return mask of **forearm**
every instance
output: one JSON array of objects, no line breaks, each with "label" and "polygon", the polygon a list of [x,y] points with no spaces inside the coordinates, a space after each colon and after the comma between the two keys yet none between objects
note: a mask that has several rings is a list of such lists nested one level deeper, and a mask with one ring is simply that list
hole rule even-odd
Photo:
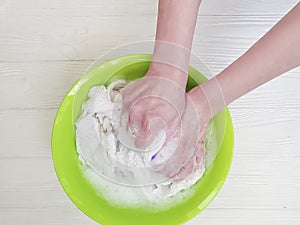
[{"label": "forearm", "polygon": [[194,31],[197,18],[198,10],[201,0],[159,0],[158,18],[156,34],[156,40],[161,41],[165,41],[173,43],[177,45],[182,46],[190,50],[191,49]]},{"label": "forearm", "polygon": [[[212,96],[212,92],[207,95],[209,102],[214,108],[213,113],[214,114],[238,98],[266,82],[274,78],[287,71],[300,65],[300,5],[299,3],[283,18],[266,34],[244,54],[214,78],[201,85],[191,92],[194,95],[199,95],[210,88],[214,88],[215,96]],[[220,104],[221,93],[224,97],[223,105]]]},{"label": "forearm", "polygon": [[192,46],[192,42],[196,23],[198,10],[201,0],[159,0],[158,15],[156,33],[156,42],[153,54],[153,62],[151,63],[150,70],[154,73],[167,73],[166,76],[171,76],[174,80],[174,78],[185,85],[187,80],[187,72],[189,64],[190,51]]},{"label": "forearm", "polygon": [[265,35],[243,55],[237,60],[223,71],[216,77],[219,83],[222,88],[226,104],[228,104],[255,88],[287,71],[300,65],[300,5],[299,3],[282,19]]}]

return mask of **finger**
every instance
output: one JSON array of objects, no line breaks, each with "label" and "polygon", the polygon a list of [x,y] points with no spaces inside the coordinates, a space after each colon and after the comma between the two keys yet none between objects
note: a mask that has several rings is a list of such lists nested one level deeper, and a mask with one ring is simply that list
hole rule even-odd
[{"label": "finger", "polygon": [[192,162],[191,160],[196,157],[195,156],[195,152],[197,151],[197,145],[191,143],[195,141],[196,140],[191,139],[191,136],[181,137],[178,147],[177,145],[175,151],[169,158],[159,164],[163,164],[156,167],[158,168],[162,168],[161,171],[162,173],[166,174],[169,178],[182,180],[181,176],[182,177],[187,176],[185,175],[192,172],[191,168],[188,165]]},{"label": "finger", "polygon": [[135,143],[136,147],[141,148],[146,148],[151,142],[149,140],[151,135],[151,131],[150,133],[149,129],[141,128],[138,132],[135,139]]},{"label": "finger", "polygon": [[185,179],[199,168],[200,162],[199,158],[196,155],[188,161],[188,163],[181,168],[178,173],[175,174],[172,178],[173,181],[179,182]]},{"label": "finger", "polygon": [[127,127],[129,132],[130,132],[134,135],[136,135],[141,128],[142,126],[142,122],[143,118],[142,111],[138,105],[139,104],[135,104],[134,106],[129,109],[128,123],[128,127]]},{"label": "finger", "polygon": [[197,147],[198,151],[196,151],[196,156],[195,154],[196,160],[197,163],[201,163],[204,159],[206,150],[205,145],[205,136],[199,140]]},{"label": "finger", "polygon": [[187,176],[188,178],[188,175],[192,173],[193,169],[190,164],[186,164],[188,165],[182,167],[179,171],[179,172],[172,176],[171,179],[176,182],[178,182],[183,181]]},{"label": "finger", "polygon": [[[160,130],[164,129],[164,124],[161,119],[150,112],[148,112],[143,116],[141,129],[139,131],[136,137],[136,146],[145,148],[145,147],[150,145],[154,140],[156,138],[161,138],[157,136]],[[154,148],[156,147],[154,146],[153,146]]]}]

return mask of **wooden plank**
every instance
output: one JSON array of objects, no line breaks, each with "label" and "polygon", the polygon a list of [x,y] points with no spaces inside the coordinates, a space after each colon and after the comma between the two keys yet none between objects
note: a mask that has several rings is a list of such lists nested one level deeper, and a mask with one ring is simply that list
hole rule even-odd
[{"label": "wooden plank", "polygon": [[[118,7],[105,1],[94,8],[92,4],[88,6],[82,2],[82,7],[79,7],[81,3],[70,3],[69,7],[63,8],[54,3],[54,7],[40,3],[22,7],[22,4],[15,7],[13,2],[7,2],[4,12],[4,19],[0,21],[0,27],[3,32],[0,33],[0,60],[9,61],[55,60],[59,59],[63,60],[94,59],[101,54],[118,45],[131,42],[143,40],[153,40],[155,31],[156,11],[156,4],[152,2],[141,4],[135,7],[130,8],[130,3],[125,9],[124,3],[120,3]],[[274,9],[269,7],[269,13],[249,16],[245,16],[242,11],[231,15],[221,15],[217,16],[207,15],[204,13],[199,16],[197,31],[195,37],[195,43],[199,43],[201,46],[210,45],[209,51],[213,50],[218,41],[222,41],[222,44],[227,44],[228,48],[233,49],[242,44],[250,46],[256,39],[264,33],[282,17],[286,10],[281,9],[281,14],[278,14],[275,5]],[[258,1],[256,4],[266,9],[271,2]],[[283,8],[290,8],[295,3],[292,1]],[[227,4],[227,8],[232,6],[226,2],[217,5],[222,9],[222,4]],[[236,40],[232,40],[232,35],[235,35]],[[250,4],[250,2],[246,1],[242,4]],[[204,8],[204,12],[209,10]],[[216,7],[216,5],[210,4],[212,6]],[[203,38],[199,40],[198,36]],[[126,10],[128,7],[131,11]]]},{"label": "wooden plank", "polygon": [[[0,223],[5,225],[26,224],[52,225],[65,225],[67,220],[67,224],[78,225],[83,225],[81,224],[90,225],[96,225],[99,224],[90,219],[84,214],[76,208],[69,203],[67,204],[62,204],[58,207],[42,208],[15,208],[17,207],[11,208],[4,208],[0,210]],[[48,199],[43,199],[46,201]],[[47,193],[43,193],[46,195]]]},{"label": "wooden plank", "polygon": [[210,209],[210,208],[206,210],[199,216],[194,220],[185,224],[188,225],[211,224],[228,224],[228,223],[236,225],[241,224],[245,225],[262,224],[280,224],[299,225],[299,210],[289,210],[285,208],[280,209],[276,210],[272,209],[255,209],[251,210],[233,209],[225,210],[227,209]]},{"label": "wooden plank", "polygon": [[[254,107],[249,104],[248,107],[234,107],[240,103],[236,102],[231,108],[234,126],[236,130],[236,140],[241,142],[243,146],[247,146],[250,153],[260,151],[260,147],[263,146],[270,149],[275,145],[280,153],[281,148],[288,148],[294,154],[299,155],[300,151],[299,147],[300,123],[300,107],[296,108],[282,108],[278,107],[268,108],[264,107],[260,108]],[[1,146],[6,148],[6,151],[0,151],[0,157],[46,157],[50,156],[50,151],[51,131],[57,108],[49,109],[42,109],[30,108],[25,110],[19,109],[2,110],[0,113],[0,133],[2,139]],[[22,147],[28,150],[22,152]],[[21,143],[15,140],[23,140]],[[294,145],[295,149],[291,149]],[[270,153],[267,150],[266,154]],[[279,153],[278,157],[282,155]]]},{"label": "wooden plank", "polygon": [[[34,12],[42,10],[47,11],[52,11],[51,13],[56,10],[62,14],[67,14],[65,13],[88,15],[95,17],[100,14],[109,15],[134,15],[138,14],[143,15],[156,14],[157,1],[140,0],[138,5],[136,1],[129,1],[125,2],[121,0],[114,0],[114,2],[107,0],[102,0],[100,4],[98,0],[90,0],[88,5],[84,0],[78,0],[74,2],[70,0],[66,0],[63,5],[60,0],[54,0],[50,2],[47,1],[31,0],[26,2],[8,1],[2,1],[3,6],[9,9],[12,9],[23,12],[25,11]],[[296,0],[279,0],[275,1],[271,0],[240,0],[242,1],[231,0],[224,1],[212,0],[208,1],[202,0],[200,11],[201,15],[250,15],[273,14],[283,14],[292,8],[298,1]]]},{"label": "wooden plank", "polygon": [[[60,61],[56,62],[12,62],[8,63],[0,62],[0,109],[44,108],[57,108],[65,95],[75,82],[80,78],[91,63],[91,61]],[[237,102],[236,107],[250,108],[255,106],[255,108],[290,108],[299,109],[300,105],[300,91],[299,86],[300,82],[300,68],[276,79],[241,98]],[[219,70],[219,67],[211,67],[211,70]],[[217,62],[211,63],[211,65],[216,65]]]},{"label": "wooden plank", "polygon": [[[269,209],[279,209],[285,207],[292,209],[300,209],[300,199],[291,196],[297,196],[300,188],[300,176],[297,171],[299,171],[299,158],[282,159],[277,159],[267,160],[263,157],[254,159],[244,158],[236,156],[231,171],[225,186],[216,200],[216,203],[209,208],[236,209],[254,209],[258,208]],[[0,173],[2,180],[0,183],[0,210],[6,208],[49,208],[58,207],[68,201],[66,196],[59,185],[54,173],[51,158],[47,159],[35,158],[13,158],[9,159],[1,160],[1,169]]]}]

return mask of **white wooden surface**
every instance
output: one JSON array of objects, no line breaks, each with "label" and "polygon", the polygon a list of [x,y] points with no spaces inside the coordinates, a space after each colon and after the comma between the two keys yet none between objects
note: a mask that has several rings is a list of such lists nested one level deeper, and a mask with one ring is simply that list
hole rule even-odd
[{"label": "white wooden surface", "polygon": [[[89,225],[96,224],[73,205],[61,188],[55,175],[51,157],[51,129],[56,111],[65,93],[97,56],[117,45],[130,42],[154,38],[156,18],[157,2],[146,0],[89,0],[50,0],[0,0],[0,224],[7,225],[35,224],[40,225],[60,224]],[[232,224],[250,225],[255,224],[289,225],[300,224],[300,75],[300,69],[298,68],[249,93],[230,106],[235,130],[235,154],[230,174],[220,194],[210,206],[188,225],[205,224],[223,225]],[[291,8],[299,1],[293,0],[203,0],[200,10],[193,51],[204,60],[215,74],[240,55],[260,37]]]}]

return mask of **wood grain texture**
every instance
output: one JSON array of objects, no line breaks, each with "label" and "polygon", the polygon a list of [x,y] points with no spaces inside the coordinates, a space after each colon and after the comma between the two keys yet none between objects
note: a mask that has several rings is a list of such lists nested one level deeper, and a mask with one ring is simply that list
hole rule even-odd
[{"label": "wood grain texture", "polygon": [[[36,225],[61,225],[65,224],[88,225],[96,224],[73,205],[61,188],[54,171],[51,155],[51,130],[56,111],[65,94],[73,84],[99,56],[114,47],[125,43],[153,39],[155,34],[157,2],[145,0],[114,1],[106,0],[75,1],[17,0],[0,0],[0,7],[0,224],[7,225],[31,224]],[[206,210],[187,225],[210,224],[222,225],[233,224],[257,224],[296,225],[300,224],[300,69],[297,68],[249,93],[230,105],[235,131],[235,154],[230,174],[220,194]],[[219,72],[247,50],[260,37],[267,31],[290,9],[299,1],[292,0],[238,0],[202,0],[193,46],[193,53],[208,65],[213,75]]]}]

